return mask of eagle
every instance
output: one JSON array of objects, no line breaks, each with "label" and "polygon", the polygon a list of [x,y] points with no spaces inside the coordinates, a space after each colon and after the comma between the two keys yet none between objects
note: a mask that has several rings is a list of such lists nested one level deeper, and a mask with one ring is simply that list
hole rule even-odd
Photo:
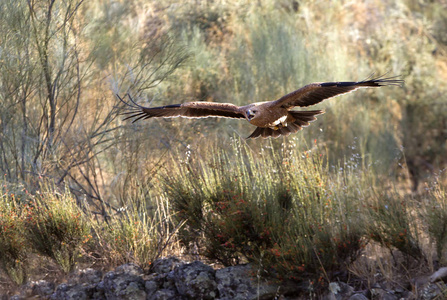
[{"label": "eagle", "polygon": [[312,83],[279,98],[273,101],[259,102],[253,103],[243,106],[239,106],[229,103],[208,102],[200,101],[154,107],[145,107],[138,104],[128,95],[130,103],[125,101],[118,95],[119,100],[131,108],[123,114],[128,114],[124,120],[135,118],[133,122],[143,119],[156,118],[172,118],[176,117],[193,118],[198,118],[219,117],[226,118],[245,119],[251,124],[257,127],[247,139],[260,137],[265,138],[272,137],[287,136],[300,130],[304,127],[309,126],[309,123],[316,120],[316,116],[325,113],[321,110],[291,110],[295,107],[306,107],[314,105],[321,102],[326,99],[351,92],[360,88],[365,88],[387,86],[401,86],[405,82],[398,76],[386,77],[384,75],[374,78],[370,77],[362,81],[354,82],[324,82]]}]

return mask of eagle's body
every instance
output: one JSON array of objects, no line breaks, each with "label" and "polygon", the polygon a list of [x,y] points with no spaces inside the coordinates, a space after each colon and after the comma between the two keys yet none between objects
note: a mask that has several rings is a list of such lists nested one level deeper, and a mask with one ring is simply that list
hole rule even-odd
[{"label": "eagle's body", "polygon": [[314,105],[328,98],[351,92],[359,88],[376,87],[391,85],[395,85],[399,86],[404,82],[396,77],[385,78],[381,77],[373,79],[356,82],[337,82],[313,83],[305,86],[274,101],[262,102],[253,103],[245,106],[239,106],[229,103],[203,102],[189,102],[181,104],[168,105],[160,107],[144,107],[137,104],[129,97],[133,104],[126,103],[118,96],[120,100],[133,108],[126,119],[136,117],[135,121],[155,117],[171,118],[175,117],[198,118],[214,117],[237,118],[244,118],[251,124],[257,126],[256,130],[247,138],[255,138],[259,136],[265,138],[270,136],[275,137],[282,135],[286,136],[299,130],[309,125],[309,122],[316,120],[316,115],[324,113],[320,110],[304,111],[295,111],[290,109],[296,106],[305,107]]},{"label": "eagle's body", "polygon": [[[280,123],[285,125],[291,121],[292,119],[286,108],[280,107],[274,107],[271,102],[260,102],[241,107],[241,111],[245,113],[245,117],[248,118],[250,124],[254,125],[258,127],[269,127],[273,128],[278,126]],[[254,112],[253,117],[247,116],[248,111]]]}]

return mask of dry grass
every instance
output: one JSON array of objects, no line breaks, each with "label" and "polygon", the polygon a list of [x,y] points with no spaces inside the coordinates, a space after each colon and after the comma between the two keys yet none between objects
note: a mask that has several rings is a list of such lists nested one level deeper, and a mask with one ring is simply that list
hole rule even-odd
[{"label": "dry grass", "polygon": [[[337,268],[348,270],[358,278],[361,287],[378,281],[376,274],[389,281],[398,273],[402,275],[401,284],[411,278],[414,261],[423,260],[431,266],[446,264],[445,188],[447,180],[442,172],[446,166],[447,74],[446,1],[423,4],[413,0],[352,2],[346,1],[252,1],[243,0],[221,1],[114,2],[88,1],[79,6],[72,0],[72,6],[56,1],[51,20],[47,20],[48,3],[42,1],[32,8],[24,1],[3,1],[0,5],[0,169],[3,175],[1,249],[10,254],[2,256],[2,268],[17,284],[34,275],[24,263],[30,254],[20,250],[26,221],[21,204],[38,196],[37,207],[56,209],[66,227],[62,233],[72,237],[85,236],[86,228],[93,237],[87,243],[75,238],[77,246],[60,257],[59,264],[66,272],[78,261],[76,253],[83,252],[85,264],[112,265],[132,261],[146,267],[153,259],[167,253],[193,252],[204,225],[210,225],[222,237],[210,236],[210,245],[199,245],[199,251],[228,264],[246,260],[262,263],[264,269],[270,263],[287,276],[315,276],[325,282]],[[193,100],[232,102],[236,104],[274,99],[313,81],[360,80],[373,73],[401,74],[407,85],[401,89],[392,87],[362,91],[330,100],[318,106],[328,112],[306,130],[286,139],[244,141],[252,128],[245,122],[230,120],[151,120],[131,125],[120,120],[115,93],[131,93],[138,102],[150,105],[170,104]],[[348,267],[337,249],[352,238],[362,243],[351,246],[354,264]],[[277,233],[285,231],[308,250],[301,253]],[[76,233],[73,221],[78,214],[86,227]],[[287,227],[278,220],[285,210],[290,214]],[[358,251],[370,237],[376,241],[365,248],[362,257]],[[323,157],[314,160],[315,139]],[[359,231],[351,231],[355,222],[365,225]],[[305,223],[304,212],[315,219]],[[42,178],[51,184],[42,188]],[[45,219],[48,226],[57,219]],[[320,197],[330,191],[332,198]],[[304,265],[306,272],[296,272]]]}]

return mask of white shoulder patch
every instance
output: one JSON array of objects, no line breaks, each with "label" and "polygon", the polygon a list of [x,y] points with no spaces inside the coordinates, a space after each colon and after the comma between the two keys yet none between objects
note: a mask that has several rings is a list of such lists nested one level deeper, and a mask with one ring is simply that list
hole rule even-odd
[{"label": "white shoulder patch", "polygon": [[285,124],[286,118],[287,120],[287,115],[285,115],[275,121],[270,125],[275,126],[276,126],[280,124]]}]

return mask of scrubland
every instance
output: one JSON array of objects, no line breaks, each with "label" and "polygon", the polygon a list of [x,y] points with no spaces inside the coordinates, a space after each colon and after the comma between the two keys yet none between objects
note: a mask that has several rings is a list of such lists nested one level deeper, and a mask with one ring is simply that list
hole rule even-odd
[{"label": "scrubland", "polygon": [[[258,268],[258,275],[310,283],[314,292],[336,279],[345,280],[360,288],[382,280],[398,286],[447,264],[447,175],[447,3],[443,1],[301,1],[271,0],[161,1],[40,1],[3,0],[0,4],[0,168],[1,172],[0,233],[1,286],[11,288],[44,275],[59,279],[77,267],[111,268],[121,263],[134,262],[148,270],[156,258],[169,255],[202,260],[224,266],[250,262]],[[225,119],[155,119],[133,123],[122,120],[125,107],[114,95],[129,95],[141,105],[154,106],[200,100],[244,104],[275,99],[314,81],[359,81],[373,74],[402,75],[405,86],[365,89],[317,104],[317,108],[327,111],[306,129],[286,138],[245,140],[254,128],[245,121]]]}]

